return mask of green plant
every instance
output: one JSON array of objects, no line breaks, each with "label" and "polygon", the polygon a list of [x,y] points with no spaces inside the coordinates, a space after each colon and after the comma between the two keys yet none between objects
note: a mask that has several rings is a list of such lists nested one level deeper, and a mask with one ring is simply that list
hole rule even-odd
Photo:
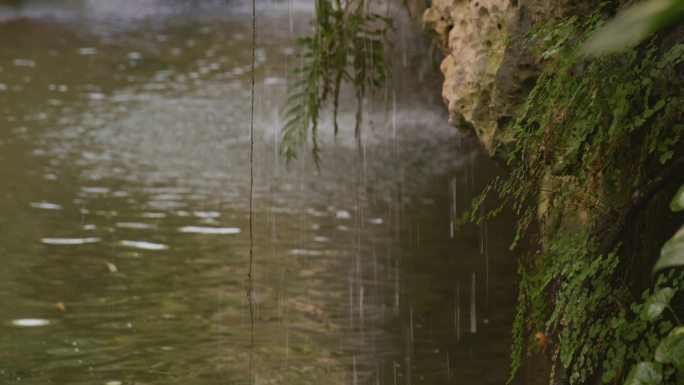
[{"label": "green plant", "polygon": [[[577,50],[600,23],[600,15],[596,13],[583,20],[571,18],[554,25],[547,25],[527,37],[540,58],[552,58],[511,124],[502,135],[514,138],[513,144],[504,149],[511,172],[507,178],[497,179],[475,201],[465,220],[478,221],[497,215],[505,206],[511,206],[518,215],[513,248],[532,227],[539,226],[538,250],[522,259],[520,267],[521,283],[512,350],[513,378],[525,353],[536,350],[535,333],[544,331],[549,342],[545,349],[554,361],[554,378],[563,378],[570,384],[622,382],[631,363],[649,362],[662,339],[672,331],[677,315],[672,312],[663,313],[665,298],[668,302],[684,288],[681,270],[658,275],[654,285],[637,301],[632,293],[639,291],[633,280],[642,273],[633,267],[639,255],[621,247],[642,211],[667,183],[681,175],[681,144],[684,137],[684,80],[678,76],[684,65],[684,44],[663,48],[650,42],[620,54],[586,60]],[[673,367],[656,362],[651,365],[641,365],[643,370],[628,379],[646,378],[650,368],[660,374],[662,383],[672,383],[677,375]],[[494,207],[485,216],[480,215],[480,206],[489,199],[486,207]]]},{"label": "green plant", "polygon": [[[684,266],[684,224],[673,236],[670,240],[666,242],[661,251],[661,255],[654,267],[654,272],[670,267],[680,266]],[[678,212],[684,211],[684,184],[679,189],[677,193],[673,198],[670,204],[671,211]]]},{"label": "green plant", "polygon": [[317,137],[319,116],[326,101],[332,97],[334,131],[336,135],[338,131],[337,116],[340,101],[340,93],[344,83],[353,86],[357,102],[355,136],[360,139],[363,99],[367,91],[382,87],[387,80],[390,70],[389,59],[385,53],[386,35],[387,31],[393,28],[392,20],[379,14],[368,11],[371,0],[348,0],[344,2],[340,0],[315,0],[315,14],[312,24],[314,28],[313,35],[299,39],[299,65],[292,73],[285,108],[285,123],[283,129],[283,139],[281,149],[287,160],[296,158],[300,148],[311,138],[313,159],[318,166],[320,159],[320,150]]},{"label": "green plant", "polygon": [[[671,312],[677,324],[667,335],[660,340],[649,361],[642,361],[633,366],[626,380],[624,385],[656,385],[669,376],[679,375],[680,379],[684,380],[684,327],[674,311],[669,305],[675,293],[673,289],[667,287],[661,289],[653,294],[646,303],[641,318],[647,321],[657,320],[666,308]],[[684,229],[683,225],[676,235],[663,246],[660,257],[654,268],[654,272],[669,267],[684,266],[684,247],[681,237]],[[670,204],[671,209],[676,212],[684,210],[684,185],[682,185]]]},{"label": "green plant", "polygon": [[654,32],[666,27],[681,19],[684,15],[684,0],[646,0],[631,6],[619,13],[617,17],[595,32],[581,47],[582,54],[589,56],[600,55],[617,52],[632,47],[641,42]]}]

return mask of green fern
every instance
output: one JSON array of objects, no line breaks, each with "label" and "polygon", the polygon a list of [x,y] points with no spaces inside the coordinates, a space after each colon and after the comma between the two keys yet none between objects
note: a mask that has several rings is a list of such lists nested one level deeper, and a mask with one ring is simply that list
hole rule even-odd
[{"label": "green fern", "polygon": [[[672,163],[674,155],[681,155],[684,136],[684,81],[679,75],[684,65],[684,43],[661,48],[649,42],[622,54],[590,59],[578,55],[577,48],[601,22],[598,12],[584,20],[569,18],[555,25],[543,25],[522,44],[538,48],[536,54],[540,58],[552,58],[505,133],[516,140],[506,151],[511,172],[506,178],[494,180],[476,200],[464,219],[478,221],[498,214],[503,207],[512,207],[518,216],[514,245],[531,229],[541,224],[539,251],[520,260],[521,281],[512,352],[512,379],[521,364],[524,355],[536,349],[533,336],[541,332],[549,343],[544,349],[554,362],[554,370],[563,371],[568,384],[622,383],[632,363],[651,360],[660,340],[671,331],[676,314],[664,314],[659,319],[645,320],[639,316],[646,304],[631,297],[640,287],[632,281],[643,273],[633,269],[635,255],[626,253],[603,241],[618,227],[616,223],[632,206],[634,197],[653,177],[653,172]],[[645,292],[644,300],[661,287],[670,287],[676,294],[684,291],[682,272],[658,276],[653,287]],[[674,372],[662,373],[663,384],[679,383]],[[493,210],[482,217],[479,208],[486,202]],[[542,201],[546,210],[538,210]]]}]

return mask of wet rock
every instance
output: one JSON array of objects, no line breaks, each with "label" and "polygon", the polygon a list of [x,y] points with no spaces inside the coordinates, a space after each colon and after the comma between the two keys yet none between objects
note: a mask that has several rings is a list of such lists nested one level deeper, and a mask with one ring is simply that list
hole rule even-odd
[{"label": "wet rock", "polygon": [[423,28],[434,37],[437,44],[446,56],[440,67],[445,77],[442,94],[449,111],[449,122],[463,133],[476,135],[488,152],[493,155],[498,144],[513,140],[501,134],[501,130],[513,117],[516,109],[531,90],[540,72],[542,64],[527,50],[520,49],[521,44],[514,44],[541,21],[554,19],[578,12],[579,6],[570,1],[549,2],[537,0],[434,0],[423,16]]}]

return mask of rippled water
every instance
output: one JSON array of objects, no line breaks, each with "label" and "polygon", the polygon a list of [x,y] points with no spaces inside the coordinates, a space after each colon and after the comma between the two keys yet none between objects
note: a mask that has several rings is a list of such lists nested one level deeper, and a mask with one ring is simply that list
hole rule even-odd
[{"label": "rippled water", "polygon": [[251,359],[258,384],[502,384],[508,376],[510,328],[515,300],[515,255],[507,251],[511,219],[505,217],[478,227],[451,228],[453,220],[497,170],[470,140],[460,138],[448,125],[439,92],[440,76],[429,59],[431,46],[407,20],[394,36],[395,83],[366,103],[363,146],[357,149],[353,137],[354,105],[343,106],[343,131],[337,139],[330,137],[330,121],[323,120],[323,165],[319,174],[307,157],[286,167],[278,154],[279,106],[283,99],[287,73],[295,66],[294,37],[304,32],[311,11],[306,3],[259,3],[257,52],[255,188],[254,347],[246,293],[248,261],[249,14],[243,4],[233,2],[85,1],[25,2],[21,8],[3,9],[0,25],[0,260],[0,383],[48,384],[246,384]]}]

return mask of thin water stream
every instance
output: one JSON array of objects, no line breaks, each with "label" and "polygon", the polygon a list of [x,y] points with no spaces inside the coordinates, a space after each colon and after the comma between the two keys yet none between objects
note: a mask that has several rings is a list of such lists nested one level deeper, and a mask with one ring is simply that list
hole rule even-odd
[{"label": "thin water stream", "polygon": [[[250,11],[246,3],[214,1],[65,1],[57,2],[25,1],[19,8],[0,8],[0,371],[0,382],[10,384],[247,384],[250,347],[250,318],[245,292],[248,264]],[[332,139],[329,118],[321,122],[323,163],[320,174],[306,156],[287,167],[278,153],[280,113],[288,72],[296,66],[295,37],[307,32],[308,3],[257,2],[254,223],[255,250],[253,290],[255,321],[254,371],[257,384],[503,384],[508,376],[510,333],[516,295],[516,254],[508,251],[513,219],[505,215],[482,226],[453,227],[455,221],[482,186],[500,172],[473,143],[448,126],[439,92],[441,79],[430,58],[430,42],[406,19],[396,33],[394,83],[365,104],[363,147],[357,149],[353,135],[354,104],[341,108],[342,133]]]}]

